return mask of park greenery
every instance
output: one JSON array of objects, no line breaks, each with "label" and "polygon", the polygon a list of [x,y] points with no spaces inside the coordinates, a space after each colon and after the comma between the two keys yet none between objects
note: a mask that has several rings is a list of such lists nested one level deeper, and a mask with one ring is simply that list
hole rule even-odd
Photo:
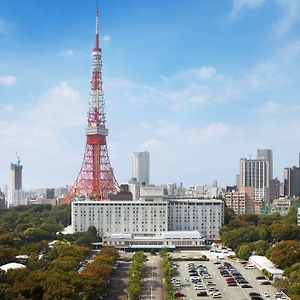
[{"label": "park greenery", "polygon": [[32,205],[12,208],[4,211],[0,211],[0,265],[12,262],[18,262],[15,255],[27,255],[28,259],[23,259],[22,263],[27,267],[23,269],[12,269],[5,272],[0,270],[0,299],[8,300],[15,299],[33,299],[37,300],[56,299],[99,299],[106,289],[109,277],[118,258],[118,253],[115,248],[105,247],[95,256],[91,257],[91,242],[97,241],[97,233],[95,227],[91,226],[87,232],[68,235],[58,234],[64,227],[70,224],[70,205],[65,205],[54,207],[47,205]]},{"label": "park greenery", "polygon": [[175,299],[174,296],[174,288],[171,281],[173,276],[174,277],[177,273],[177,271],[174,267],[172,263],[172,260],[170,256],[167,248],[162,248],[160,251],[160,255],[162,260],[161,267],[164,277],[165,282],[165,286],[167,294],[167,300],[171,300]]},{"label": "park greenery", "polygon": [[274,284],[279,288],[284,290],[294,299],[300,299],[300,228],[297,224],[297,213],[296,206],[300,201],[299,199],[294,202],[287,215],[282,216],[278,213],[272,213],[268,215],[247,214],[235,215],[232,210],[226,207],[225,216],[225,224],[220,230],[220,236],[224,245],[234,250],[239,258],[243,259],[247,259],[254,254],[268,257],[276,266],[284,270],[284,274],[287,278]]},{"label": "park greenery", "polygon": [[144,253],[139,251],[139,252],[134,253],[132,257],[132,261],[129,270],[129,276],[128,295],[128,299],[131,300],[135,300],[139,299],[142,291],[142,281],[145,276],[146,267],[145,264],[147,258],[146,257]]}]

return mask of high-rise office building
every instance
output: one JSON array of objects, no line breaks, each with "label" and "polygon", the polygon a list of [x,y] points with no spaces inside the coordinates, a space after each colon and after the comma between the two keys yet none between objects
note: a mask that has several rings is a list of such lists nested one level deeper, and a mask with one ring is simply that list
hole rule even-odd
[{"label": "high-rise office building", "polygon": [[291,197],[292,197],[300,195],[300,167],[293,166],[292,168],[285,168],[284,171],[284,196]]},{"label": "high-rise office building", "polygon": [[[270,185],[273,171],[272,150],[266,149],[257,150],[257,159],[252,159],[240,158],[240,168],[239,187],[254,187],[254,200],[258,203],[263,203],[267,206],[269,206],[270,198]],[[265,210],[264,208],[261,209]]]},{"label": "high-rise office building", "polygon": [[25,201],[22,189],[22,170],[23,166],[20,163],[20,162],[19,158],[17,164],[15,164],[11,163],[11,186],[9,190],[8,191],[8,206],[10,207],[14,206],[25,205],[26,203],[26,199]]},{"label": "high-rise office building", "polygon": [[257,152],[257,159],[260,160],[268,160],[269,162],[269,174],[270,180],[273,179],[273,157],[272,150],[268,149],[258,149]]},{"label": "high-rise office building", "polygon": [[136,178],[137,182],[143,185],[149,185],[150,172],[149,159],[149,152],[145,151],[143,152],[134,152],[132,156],[132,178]]}]

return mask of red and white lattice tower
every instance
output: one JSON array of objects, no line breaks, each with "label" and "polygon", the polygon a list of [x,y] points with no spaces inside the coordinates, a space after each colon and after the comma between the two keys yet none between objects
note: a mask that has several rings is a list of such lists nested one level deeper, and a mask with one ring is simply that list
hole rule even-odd
[{"label": "red and white lattice tower", "polygon": [[95,46],[92,52],[93,61],[92,65],[91,96],[91,100],[87,119],[88,125],[86,131],[86,138],[87,136],[85,151],[82,166],[77,178],[71,189],[61,202],[67,203],[75,197],[78,196],[85,196],[92,199],[100,200],[104,200],[108,199],[108,195],[118,192],[118,185],[111,166],[107,147],[106,138],[108,134],[108,130],[106,126],[105,103],[102,88],[102,64],[101,57],[102,51],[99,45],[99,13],[97,9],[96,20],[96,37]]}]

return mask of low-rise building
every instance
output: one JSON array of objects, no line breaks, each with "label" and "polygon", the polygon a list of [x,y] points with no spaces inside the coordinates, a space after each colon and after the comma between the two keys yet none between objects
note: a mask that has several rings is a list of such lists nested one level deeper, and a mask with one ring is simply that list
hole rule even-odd
[{"label": "low-rise building", "polygon": [[286,215],[288,212],[291,206],[291,200],[286,198],[281,198],[277,199],[274,199],[270,207],[271,212],[277,212],[281,214],[279,215]]},{"label": "low-rise building", "polygon": [[261,256],[253,255],[249,257],[249,261],[256,266],[259,270],[263,270],[264,269],[269,273],[272,275],[272,279],[274,280],[277,279],[281,279],[283,275],[284,271],[280,269],[276,268],[276,267],[267,257]]},{"label": "low-rise building", "polygon": [[3,264],[5,265],[0,266],[0,269],[6,272],[9,270],[14,269],[12,270],[16,269],[19,269],[26,268],[26,266],[22,264],[14,262],[10,262],[12,263]]},{"label": "low-rise building", "polygon": [[141,249],[153,249],[168,248],[173,249],[177,248],[182,249],[203,249],[205,246],[205,240],[197,230],[193,231],[173,231],[165,232],[160,236],[147,237],[143,236],[139,236],[132,234],[112,234],[111,236],[103,238],[103,245],[108,246],[113,246],[120,249],[130,249],[134,250]]}]

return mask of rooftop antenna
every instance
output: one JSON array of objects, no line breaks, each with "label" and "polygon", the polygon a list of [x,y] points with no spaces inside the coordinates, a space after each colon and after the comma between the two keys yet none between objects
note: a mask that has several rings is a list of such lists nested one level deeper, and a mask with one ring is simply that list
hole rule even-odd
[{"label": "rooftop antenna", "polygon": [[17,160],[17,164],[20,165],[21,159],[20,161],[20,157],[16,151]]}]

